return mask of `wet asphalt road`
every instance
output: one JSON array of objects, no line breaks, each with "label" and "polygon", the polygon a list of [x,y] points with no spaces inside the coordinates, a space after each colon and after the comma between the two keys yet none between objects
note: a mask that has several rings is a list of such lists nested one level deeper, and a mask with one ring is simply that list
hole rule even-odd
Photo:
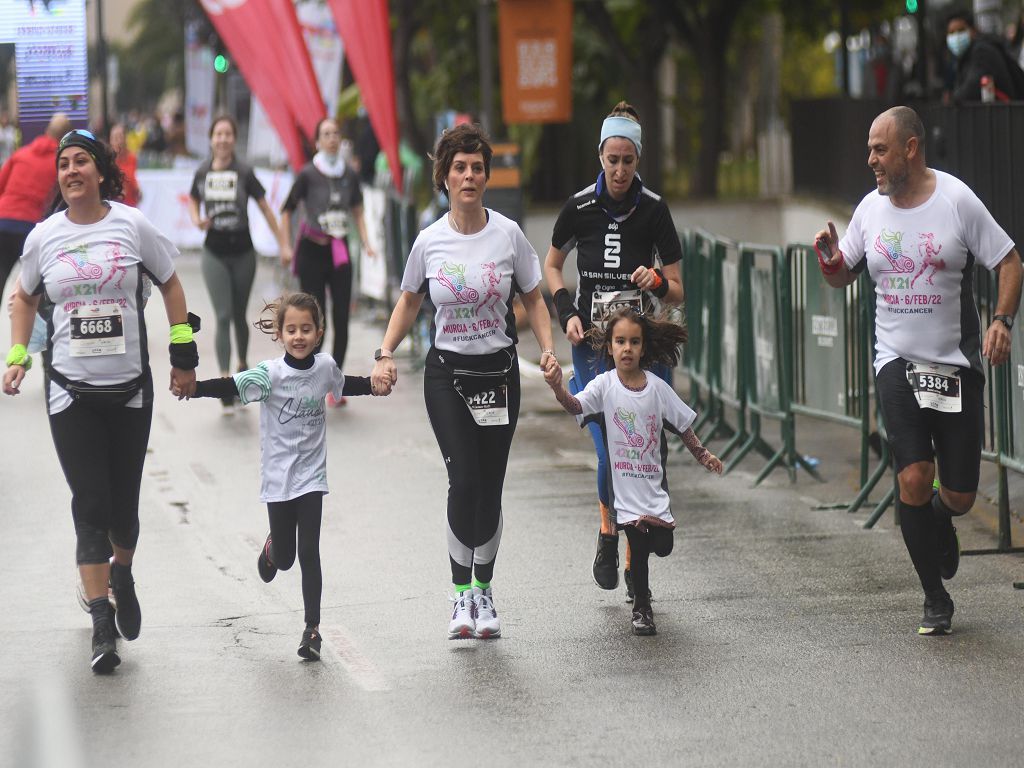
[{"label": "wet asphalt road", "polygon": [[[591,446],[537,377],[524,376],[524,408],[509,468],[504,500],[505,528],[494,585],[504,636],[494,642],[446,640],[448,572],[442,520],[447,479],[423,409],[419,377],[406,357],[392,398],[356,398],[328,415],[329,482],[321,547],[324,570],[324,661],[305,664],[294,654],[303,627],[298,568],[264,585],[254,563],[266,530],[266,510],[258,501],[258,411],[253,407],[226,418],[218,401],[177,402],[165,391],[158,398],[142,496],[142,532],[135,571],[144,617],[141,637],[120,645],[123,663],[111,677],[95,678],[88,666],[90,623],[74,602],[74,544],[67,491],[50,442],[38,370],[32,371],[20,397],[0,399],[4,439],[0,509],[0,642],[0,766],[59,766],[598,765],[1019,765],[1024,754],[1024,594],[1011,586],[1024,577],[1021,556],[966,557],[950,589],[957,606],[952,637],[932,639],[915,635],[922,599],[891,513],[871,532],[859,527],[865,516],[813,507],[853,496],[856,443],[847,431],[814,422],[800,423],[801,449],[820,458],[825,485],[802,475],[795,486],[779,471],[756,490],[750,486],[761,464],[753,458],[724,479],[705,474],[684,452],[670,460],[670,483],[679,526],[673,555],[651,563],[658,636],[638,639],[629,633],[624,590],[601,592],[590,577],[597,525]],[[383,331],[364,311],[354,323],[346,372],[365,376]],[[192,307],[212,318],[195,257],[184,256],[179,269]],[[960,526],[965,546],[994,546],[985,504]],[[259,271],[250,315],[277,292],[274,272],[265,266]],[[165,346],[163,306],[157,297],[148,311],[153,350]],[[202,378],[214,376],[212,322],[199,336]],[[269,340],[254,333],[250,362],[280,354]],[[167,363],[154,355],[155,379],[166,380]],[[523,355],[535,357],[532,339],[524,340]]]}]

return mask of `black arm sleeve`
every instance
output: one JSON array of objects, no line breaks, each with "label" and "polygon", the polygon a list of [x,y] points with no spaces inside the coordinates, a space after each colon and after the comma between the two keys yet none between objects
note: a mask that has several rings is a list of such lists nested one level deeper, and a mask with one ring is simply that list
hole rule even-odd
[{"label": "black arm sleeve", "polygon": [[225,377],[199,381],[196,382],[196,388],[193,397],[205,397],[216,398],[237,397],[239,394],[236,383],[232,377]]},{"label": "black arm sleeve", "polygon": [[352,376],[346,375],[344,382],[343,394],[347,396],[372,395],[371,379],[367,377]]}]

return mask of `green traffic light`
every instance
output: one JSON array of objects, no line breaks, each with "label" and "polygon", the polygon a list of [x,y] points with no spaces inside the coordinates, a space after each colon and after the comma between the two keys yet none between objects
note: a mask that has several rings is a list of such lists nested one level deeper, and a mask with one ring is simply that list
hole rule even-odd
[{"label": "green traffic light", "polygon": [[[223,74],[229,69],[229,62],[226,56],[219,54],[214,58],[214,68],[216,72]],[[909,2],[913,0],[908,0]]]},{"label": "green traffic light", "polygon": [[906,9],[908,13],[913,14],[917,12],[919,4],[917,0],[906,0]]}]

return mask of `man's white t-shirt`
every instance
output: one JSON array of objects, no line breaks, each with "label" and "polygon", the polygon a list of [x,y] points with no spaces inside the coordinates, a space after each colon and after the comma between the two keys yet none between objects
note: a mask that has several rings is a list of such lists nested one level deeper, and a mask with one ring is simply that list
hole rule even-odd
[{"label": "man's white t-shirt", "polygon": [[681,435],[692,425],[696,415],[680,398],[671,386],[656,376],[648,374],[646,387],[639,392],[628,389],[621,382],[616,371],[612,370],[597,375],[576,397],[583,409],[579,418],[581,426],[595,420],[601,427],[607,448],[610,500],[618,523],[623,524],[645,515],[655,516],[673,523],[665,469],[668,449],[665,430]]},{"label": "man's white t-shirt", "polygon": [[446,215],[421,232],[412,247],[401,285],[402,290],[422,294],[426,289],[436,309],[434,346],[438,349],[470,355],[488,354],[510,347],[516,340],[512,300],[515,290],[527,293],[539,285],[541,274],[538,256],[517,224],[500,213],[487,209],[488,222],[480,232],[467,236],[453,230]]},{"label": "man's white t-shirt", "polygon": [[261,502],[287,501],[311,492],[328,493],[326,470],[326,438],[325,397],[329,392],[339,399],[343,393],[345,377],[329,354],[317,353],[311,368],[304,370],[290,367],[282,357],[261,362],[255,368],[233,375],[242,405],[260,402],[261,470]]},{"label": "man's white t-shirt", "polygon": [[973,293],[973,269],[975,261],[992,270],[1015,245],[973,192],[958,178],[935,170],[936,188],[929,200],[913,209],[896,208],[888,197],[873,191],[861,201],[839,246],[848,269],[864,269],[863,260],[876,287],[876,372],[896,357],[917,362],[969,367],[983,373],[981,357],[981,324]]},{"label": "man's white t-shirt", "polygon": [[[117,202],[109,202],[110,211],[100,222],[79,226],[68,219],[66,211],[57,212],[36,226],[27,237],[21,259],[20,284],[29,295],[45,294],[54,305],[51,323],[52,366],[70,380],[101,386],[127,382],[141,375],[149,363],[147,348],[139,340],[145,338],[144,302],[145,274],[159,285],[173,277],[177,248],[136,209]],[[72,318],[80,329],[86,321],[105,329],[96,334],[120,351],[106,351],[101,344],[85,349],[81,342],[72,343]],[[64,389],[52,382],[49,388],[49,413],[54,414],[66,409],[73,401]],[[127,405],[140,408],[144,400],[142,391]],[[118,322],[123,333],[123,345],[116,339]]]}]

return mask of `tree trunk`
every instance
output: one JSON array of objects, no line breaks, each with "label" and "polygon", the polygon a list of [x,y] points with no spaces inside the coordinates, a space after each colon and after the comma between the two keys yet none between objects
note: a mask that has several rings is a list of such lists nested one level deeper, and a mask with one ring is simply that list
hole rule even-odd
[{"label": "tree trunk", "polygon": [[397,4],[397,23],[393,38],[393,53],[395,76],[395,86],[396,104],[400,135],[405,137],[417,156],[424,157],[430,149],[427,145],[417,124],[413,106],[411,85],[409,80],[411,43],[416,30],[416,21],[414,17],[415,0],[403,0]]},{"label": "tree trunk", "polygon": [[709,37],[706,45],[701,46],[698,57],[702,64],[701,95],[702,115],[703,119],[700,128],[700,151],[697,161],[696,173],[691,189],[693,195],[699,197],[716,197],[718,190],[718,165],[724,142],[725,81],[726,67],[724,46],[715,44]]}]

